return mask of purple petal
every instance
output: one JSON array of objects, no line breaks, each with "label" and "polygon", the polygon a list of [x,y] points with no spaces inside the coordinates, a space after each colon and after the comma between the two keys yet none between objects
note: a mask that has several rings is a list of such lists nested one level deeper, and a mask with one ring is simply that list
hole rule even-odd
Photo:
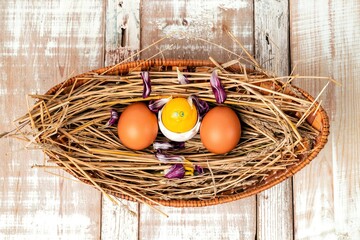
[{"label": "purple petal", "polygon": [[176,142],[172,141],[170,142],[173,147],[173,149],[184,149],[185,147],[185,142]]},{"label": "purple petal", "polygon": [[150,78],[149,73],[148,71],[144,71],[140,73],[141,77],[143,81],[143,93],[142,97],[145,98],[146,98],[150,95],[151,91],[151,82]]},{"label": "purple petal", "polygon": [[198,165],[196,165],[194,166],[195,174],[195,175],[199,175],[204,173],[204,171],[202,167]]},{"label": "purple petal", "polygon": [[180,162],[184,161],[184,157],[183,156],[175,155],[164,154],[161,150],[158,149],[156,153],[155,152],[155,157],[161,162],[167,163],[170,162],[176,162],[176,161]]},{"label": "purple petal", "polygon": [[180,179],[184,177],[185,175],[185,170],[182,164],[174,164],[168,169],[164,171],[165,177],[171,179],[177,178]]},{"label": "purple petal", "polygon": [[189,82],[189,80],[180,72],[178,68],[177,67],[178,79],[179,83],[182,84],[188,84]]},{"label": "purple petal", "polygon": [[116,124],[117,120],[118,122],[119,116],[119,115],[117,111],[113,110],[111,110],[111,114],[110,118],[106,124],[105,126],[111,126],[115,124]]},{"label": "purple petal", "polygon": [[164,98],[157,100],[151,100],[148,105],[148,107],[152,112],[157,113],[169,100],[170,102],[171,97],[169,98]]},{"label": "purple petal", "polygon": [[214,70],[211,75],[210,80],[211,87],[215,96],[216,102],[219,103],[223,103],[226,99],[226,93],[224,88],[221,83],[216,70]]},{"label": "purple petal", "polygon": [[201,118],[209,111],[209,106],[207,102],[198,98],[197,96],[193,95],[190,96],[193,102],[194,102],[199,114]]},{"label": "purple petal", "polygon": [[156,150],[162,150],[177,149],[181,149],[185,148],[185,142],[154,142],[153,144],[153,148]]}]

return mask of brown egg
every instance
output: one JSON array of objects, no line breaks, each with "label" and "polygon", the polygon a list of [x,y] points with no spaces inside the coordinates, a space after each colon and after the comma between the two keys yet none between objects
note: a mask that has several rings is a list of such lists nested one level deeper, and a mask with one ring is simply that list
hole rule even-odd
[{"label": "brown egg", "polygon": [[231,108],[223,106],[219,106],[210,110],[205,116],[202,121],[200,129],[200,134],[201,140],[204,146],[211,152],[217,154],[223,154],[228,152],[235,148],[238,143],[240,139],[241,133],[241,125],[239,120],[235,112]]},{"label": "brown egg", "polygon": [[156,115],[149,110],[147,106],[143,103],[135,103],[130,105],[124,110],[120,116],[118,124],[118,135],[123,145],[131,149],[136,150],[141,150],[151,145],[154,141],[158,133],[158,125]]}]

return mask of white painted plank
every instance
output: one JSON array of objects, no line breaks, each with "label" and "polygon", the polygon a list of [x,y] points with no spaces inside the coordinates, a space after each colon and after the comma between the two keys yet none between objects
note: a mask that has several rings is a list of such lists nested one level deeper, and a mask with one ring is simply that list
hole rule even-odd
[{"label": "white painted plank", "polygon": [[[105,66],[108,66],[117,63],[126,59],[134,54],[139,50],[140,46],[140,0],[108,0],[106,7],[106,29],[105,36],[106,34],[105,51]],[[137,55],[136,57],[130,60],[137,60]]]},{"label": "white painted plank", "polygon": [[[52,86],[64,80],[71,74],[81,73],[101,66],[102,55],[103,29],[102,23],[103,11],[103,5],[101,1],[19,1],[13,0],[0,2],[0,27],[2,32],[0,38],[0,110],[2,114],[0,121],[0,132],[11,129],[11,121],[27,112],[25,95],[31,93],[43,93]],[[100,208],[101,200],[99,192],[91,187],[84,184],[64,179],[70,175],[63,172],[54,172],[64,177],[53,176],[41,170],[31,169],[32,164],[43,164],[43,152],[24,149],[25,143],[12,139],[0,139],[0,239],[98,239],[100,235]]]},{"label": "white painted plank", "polygon": [[[256,59],[264,69],[278,76],[285,76],[289,74],[289,19],[288,2],[275,0],[265,1],[256,0],[254,5],[255,15],[255,55]],[[289,179],[257,195],[257,239],[267,239],[271,236],[272,239],[293,240],[293,213],[292,190],[292,180]]]},{"label": "white painted plank", "polygon": [[225,204],[214,206],[195,208],[181,208],[161,207],[160,210],[169,215],[169,218],[167,218],[144,205],[141,205],[141,213],[140,240],[156,239],[161,240],[169,239],[176,240],[207,240],[248,239],[255,239],[256,231],[256,212],[254,198],[250,197],[245,199]]},{"label": "white painted plank", "polygon": [[289,55],[289,18],[288,1],[281,1],[271,0],[267,1],[255,0],[254,5],[254,11],[255,13],[254,18],[255,42],[255,58],[263,68],[276,74],[285,76],[289,74],[289,66],[290,62]]},{"label": "white painted plank", "polygon": [[107,198],[103,196],[102,203],[102,210],[101,233],[101,240],[112,240],[125,239],[129,240],[134,239],[138,239],[138,203],[128,201],[119,199],[120,203],[116,205]]},{"label": "white painted plank", "polygon": [[270,235],[274,239],[293,239],[293,213],[292,190],[292,183],[291,179],[289,179],[257,195],[257,239],[268,239]]},{"label": "white painted plank", "polygon": [[[108,66],[116,64],[127,58],[139,50],[140,44],[140,23],[139,19],[140,9],[140,0],[108,0],[106,7],[106,20],[105,65]],[[138,203],[122,200],[120,205],[114,205],[110,200],[103,196],[102,203],[102,214],[101,235],[101,239],[106,240],[125,239],[129,240],[134,239],[138,239]],[[136,57],[131,60],[137,59]]]},{"label": "white painted plank", "polygon": [[[291,26],[292,66],[298,65],[295,73],[311,75],[320,75],[331,76],[343,84],[342,87],[331,86],[325,95],[321,98],[330,117],[330,133],[329,141],[325,148],[317,158],[294,178],[294,199],[295,239],[360,239],[360,179],[359,144],[358,137],[360,133],[358,125],[360,118],[359,104],[360,84],[356,79],[360,74],[360,46],[358,42],[360,35],[359,27],[360,23],[360,1],[332,1],[322,0],[317,2],[299,1],[291,1]],[[325,83],[314,80],[295,83],[312,92],[318,92]]]},{"label": "white painted plank", "polygon": [[183,59],[208,59],[211,55],[217,62],[225,62],[229,60],[233,60],[234,56],[216,46],[201,40],[195,39],[202,39],[217,44],[219,44],[238,54],[243,54],[238,44],[228,37],[224,30],[225,27],[240,40],[244,46],[250,53],[254,53],[253,34],[253,0],[243,0],[239,1],[227,0],[220,1],[214,0],[207,1],[203,0],[178,1],[162,0],[156,0],[154,1],[142,1],[141,10],[141,21],[142,25],[141,36],[141,47],[142,49],[150,45],[159,39],[167,36],[171,36],[169,40],[166,40],[147,50],[142,53],[142,58],[147,58],[153,56],[161,51],[165,51],[155,57]]},{"label": "white painted plank", "polygon": [[[253,34],[253,1],[217,1],[213,0],[209,1],[186,0],[176,1],[158,1],[141,1],[141,47],[145,48],[157,40],[170,34],[173,38],[160,43],[156,47],[144,52],[140,57],[145,58],[150,57],[171,46],[171,50],[164,52],[156,57],[188,59],[206,59],[210,56],[220,62],[233,59],[229,54],[215,46],[201,41],[194,41],[195,36],[224,46],[238,53],[242,52],[239,46],[229,38],[222,28],[226,28],[236,36],[252,54],[254,49]],[[256,196],[229,203],[215,206],[198,208],[176,208],[162,207],[161,210],[168,214],[168,219],[146,206],[141,205],[139,239],[194,239],[198,240],[205,239],[255,239],[256,233]],[[193,39],[184,38],[184,34],[188,37]]]}]

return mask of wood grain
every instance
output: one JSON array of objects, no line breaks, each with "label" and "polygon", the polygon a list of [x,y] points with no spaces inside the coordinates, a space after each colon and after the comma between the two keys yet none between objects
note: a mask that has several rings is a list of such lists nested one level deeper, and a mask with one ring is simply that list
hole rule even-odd
[{"label": "wood grain", "polygon": [[[264,1],[256,0],[254,5],[255,17],[254,26],[255,24],[255,57],[262,67],[273,74],[279,76],[285,76],[289,74],[289,13],[287,1]],[[292,190],[292,180],[289,179],[257,195],[257,239],[267,239],[271,236],[272,239],[293,240],[293,213]]]},{"label": "wood grain", "polygon": [[[139,50],[140,46],[140,0],[108,0],[106,7],[106,29],[105,36],[106,34],[105,49],[105,66],[107,66],[118,63],[128,58],[134,54]],[[135,61],[138,57],[130,59]]]},{"label": "wood grain", "polygon": [[129,240],[134,239],[138,239],[138,203],[118,199],[120,204],[116,205],[108,199],[103,196],[102,203],[101,220],[101,240],[110,240],[125,239]]},{"label": "wood grain", "polygon": [[[220,62],[230,60],[230,55],[212,45],[199,41],[193,41],[194,36],[225,46],[236,53],[241,53],[240,47],[227,36],[222,28],[226,28],[234,34],[245,46],[252,55],[254,47],[253,36],[253,1],[208,1],[183,1],[141,1],[141,47],[145,48],[157,40],[170,34],[171,38],[160,43],[154,48],[144,52],[140,57],[147,58],[172,46],[170,49],[157,57],[196,59],[206,59],[210,56]],[[160,209],[169,215],[168,219],[146,206],[141,206],[139,239],[251,239],[255,239],[256,231],[256,196],[234,202],[211,207],[197,208],[177,208],[161,207]]]},{"label": "wood grain", "polygon": [[[0,1],[0,27],[2,31],[0,39],[0,109],[3,114],[0,120],[0,132],[7,131],[12,127],[12,121],[27,111],[25,95],[31,93],[42,93],[55,84],[66,79],[69,75],[84,72],[94,68],[100,68],[103,57],[102,49],[103,33],[102,21],[103,15],[103,4],[99,1],[16,1]],[[98,191],[89,186],[74,181],[63,179],[70,176],[62,172],[54,172],[62,177],[54,176],[41,170],[31,169],[31,165],[43,163],[43,153],[38,150],[25,150],[25,143],[13,139],[7,138],[0,140],[0,239],[98,239],[100,234],[100,195]]]},{"label": "wood grain", "polygon": [[[322,98],[324,106],[330,117],[331,134],[328,143],[319,156],[307,167],[296,175],[294,179],[294,205],[295,239],[360,239],[360,179],[359,145],[358,140],[360,133],[358,125],[360,120],[358,96],[360,92],[360,82],[356,80],[360,73],[360,46],[358,42],[360,35],[359,27],[360,21],[360,3],[356,1],[330,1],[323,0],[314,2],[291,1],[291,47],[292,65],[297,66],[295,73],[310,75],[321,75],[330,76],[342,83],[342,87],[335,87],[333,84]],[[319,91],[326,83],[318,80],[303,80],[295,83],[311,92]]]},{"label": "wood grain", "polygon": [[256,231],[256,213],[254,197],[250,197],[245,199],[225,204],[207,207],[195,208],[177,208],[165,207],[159,208],[170,216],[167,218],[163,216],[146,206],[141,205],[141,217],[139,237],[140,240],[159,239],[186,240],[211,239],[221,240],[230,239],[255,239]]},{"label": "wood grain", "polygon": [[280,75],[285,76],[289,74],[289,66],[290,62],[289,49],[289,7],[287,1],[281,1],[271,0],[267,1],[255,0],[254,5],[254,24],[255,46],[255,58],[263,68],[279,76]]},{"label": "wood grain", "polygon": [[[140,27],[139,14],[140,0],[108,0],[106,7],[106,23],[105,62],[105,66],[114,65],[128,58],[139,50],[140,44]],[[102,210],[101,217],[102,221],[101,228],[101,239],[107,240],[124,239],[130,240],[133,239],[138,239],[138,212],[139,204],[121,199],[119,205],[113,204],[109,199],[103,196],[102,201]],[[136,57],[131,60],[138,59]]]},{"label": "wood grain", "polygon": [[202,0],[175,1],[165,0],[157,0],[155,1],[142,1],[141,6],[141,21],[142,25],[141,36],[141,48],[143,49],[161,38],[168,36],[170,38],[150,49],[142,54],[142,58],[147,58],[153,56],[161,51],[165,51],[156,57],[187,59],[208,59],[210,55],[219,62],[224,62],[234,58],[234,56],[216,46],[210,44],[200,40],[195,40],[195,38],[200,38],[221,45],[238,54],[242,53],[238,45],[224,32],[224,27],[231,32],[238,38],[249,52],[253,54],[253,2],[249,0],[234,1],[230,0],[221,1],[213,0],[208,1]]}]

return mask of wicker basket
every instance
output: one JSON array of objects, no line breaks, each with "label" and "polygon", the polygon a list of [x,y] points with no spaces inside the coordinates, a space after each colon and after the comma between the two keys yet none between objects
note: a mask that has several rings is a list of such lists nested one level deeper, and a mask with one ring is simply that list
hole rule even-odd
[{"label": "wicker basket", "polygon": [[[319,134],[312,152],[304,158],[299,157],[299,161],[283,171],[278,171],[272,174],[264,181],[258,182],[240,193],[230,194],[227,196],[221,196],[206,200],[198,199],[183,199],[163,200],[159,199],[155,200],[159,204],[167,206],[180,207],[196,207],[214,205],[229,202],[250,196],[256,194],[273,186],[292,176],[314,159],[326,143],[329,132],[329,122],[326,113],[322,107],[319,107],[314,117],[306,119],[310,124],[319,131]],[[175,67],[186,67],[193,68],[206,66],[209,67],[216,67],[212,62],[204,60],[161,60],[136,61],[99,69],[69,79],[63,83],[57,85],[47,91],[46,95],[53,95],[61,89],[73,89],[78,87],[85,83],[88,79],[82,79],[83,76],[96,75],[114,76],[119,75],[126,75],[130,69],[139,69],[149,71],[153,69],[163,69]],[[104,188],[105,192],[111,195],[125,199],[139,201],[139,199],[134,199],[126,194],[123,194]],[[314,101],[314,98],[300,88],[293,87],[290,89],[295,89],[301,93],[306,100]],[[241,69],[236,67],[231,67],[228,71],[242,73]],[[142,201],[153,205],[153,201],[147,198],[140,198],[141,202]],[[274,88],[273,82],[262,84],[263,87]],[[255,70],[247,70],[247,74],[256,74]],[[84,182],[93,185],[89,180],[80,179]],[[292,95],[294,90],[288,90],[287,94]],[[282,83],[278,82],[278,86],[282,86]],[[277,91],[276,86],[274,90]],[[74,175],[70,170],[69,172]]]}]

